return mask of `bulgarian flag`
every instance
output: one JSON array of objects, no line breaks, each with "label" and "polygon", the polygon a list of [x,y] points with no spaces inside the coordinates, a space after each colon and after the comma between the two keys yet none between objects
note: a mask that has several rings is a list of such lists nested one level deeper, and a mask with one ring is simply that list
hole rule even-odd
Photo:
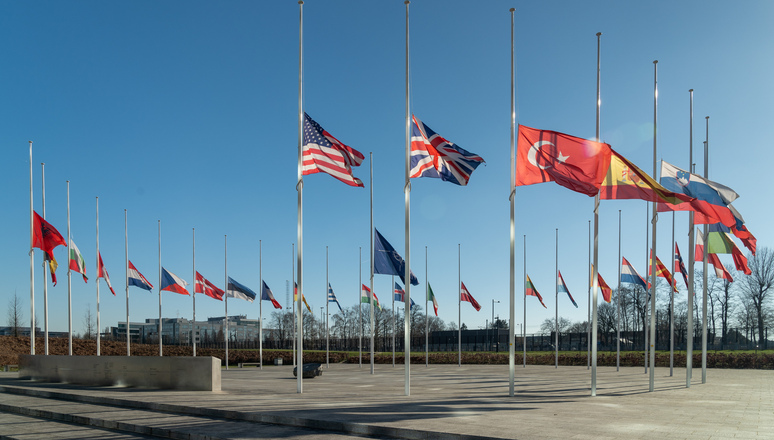
[{"label": "bulgarian flag", "polygon": [[435,296],[430,285],[428,284],[428,296],[427,300],[432,301],[434,309],[435,315],[438,316],[437,309],[438,311],[438,304]]},{"label": "bulgarian flag", "polygon": [[534,296],[538,298],[541,304],[545,308],[547,308],[542,299],[542,297],[537,290],[528,275],[527,274],[526,279],[525,294],[528,296]]},{"label": "bulgarian flag", "polygon": [[375,306],[381,310],[381,306],[379,302],[378,298],[375,293],[371,292],[369,288],[363,284],[361,286],[361,303],[369,304],[372,295],[375,301]]},{"label": "bulgarian flag", "polygon": [[88,280],[86,273],[85,261],[78,249],[73,240],[71,238],[70,242],[70,246],[69,269],[75,271],[83,275],[84,282],[87,282]]}]

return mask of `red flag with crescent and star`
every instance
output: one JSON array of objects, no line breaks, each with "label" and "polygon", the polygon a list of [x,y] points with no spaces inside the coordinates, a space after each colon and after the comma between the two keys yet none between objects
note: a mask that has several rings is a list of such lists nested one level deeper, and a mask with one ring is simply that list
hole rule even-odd
[{"label": "red flag with crescent and star", "polygon": [[606,175],[611,161],[611,148],[608,144],[588,140],[553,131],[536,129],[520,125],[518,136],[516,172],[516,186],[528,185],[552,181],[571,190],[591,196],[596,196]]}]

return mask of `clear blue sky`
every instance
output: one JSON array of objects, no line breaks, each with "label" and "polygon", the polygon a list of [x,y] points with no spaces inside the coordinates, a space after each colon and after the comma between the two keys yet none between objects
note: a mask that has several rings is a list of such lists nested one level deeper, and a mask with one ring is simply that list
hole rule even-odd
[{"label": "clear blue sky", "polygon": [[[41,161],[46,163],[47,219],[66,235],[66,179],[71,181],[71,233],[88,263],[89,284],[73,274],[73,328],[80,333],[86,307],[95,308],[95,196],[100,199],[100,248],[118,298],[101,288],[102,327],[125,320],[124,273],[124,209],[128,210],[129,257],[155,286],[158,282],[157,221],[162,220],[162,266],[192,283],[191,230],[196,227],[197,270],[221,287],[224,283],[224,235],[228,236],[228,275],[258,291],[258,240],[263,240],[263,277],[285,307],[285,281],[291,279],[291,244],[296,241],[296,204],[298,81],[298,6],[295,0],[263,1],[4,2],[0,16],[0,88],[1,202],[0,311],[16,291],[24,302],[25,322],[29,322],[29,177],[28,140],[34,141],[34,207],[41,211]],[[415,0],[411,5],[411,109],[437,133],[486,159],[465,188],[432,179],[412,179],[412,269],[425,282],[424,247],[429,246],[429,279],[439,300],[441,319],[457,322],[457,244],[462,244],[461,279],[483,307],[480,313],[463,303],[462,322],[475,329],[491,317],[492,300],[500,300],[495,313],[507,318],[509,268],[510,8],[516,6],[517,98],[519,123],[592,139],[595,129],[597,32],[602,32],[602,139],[647,171],[652,172],[653,60],[659,59],[658,158],[688,168],[689,88],[695,89],[694,155],[698,170],[703,170],[704,116],[710,116],[710,178],[735,189],[742,196],[735,204],[763,247],[771,241],[768,225],[772,212],[761,185],[773,159],[768,137],[774,92],[771,80],[774,3],[702,1],[478,2]],[[305,6],[305,110],[335,137],[365,154],[374,153],[375,226],[404,254],[404,4],[399,0],[373,2],[308,0]],[[559,267],[580,309],[560,297],[560,315],[574,321],[585,320],[588,271],[588,221],[592,219],[593,199],[548,183],[517,188],[517,323],[522,319],[522,236],[527,234],[527,271],[550,308],[545,311],[533,297],[527,303],[527,331],[532,332],[554,314],[555,229],[559,229]],[[368,160],[354,174],[366,182],[366,189],[351,188],[322,173],[305,178],[304,237],[305,293],[317,316],[325,302],[325,246],[330,246],[330,281],[344,306],[357,303],[358,266],[368,282],[369,207]],[[603,201],[600,218],[600,272],[613,287],[617,277],[618,209],[623,211],[623,255],[646,273],[646,203],[641,201]],[[66,250],[58,247],[60,285],[49,289],[50,329],[67,331]],[[130,287],[131,321],[158,316],[158,295]],[[163,316],[191,318],[191,298],[164,292]],[[670,260],[671,216],[660,215],[657,252],[664,262]],[[201,295],[197,299],[197,319],[223,315],[223,304]],[[36,250],[36,312],[43,326],[42,253]],[[231,300],[228,313],[258,318],[258,303]],[[677,240],[687,256],[687,214],[677,213]],[[390,276],[375,276],[379,298],[390,298]],[[422,303],[424,287],[412,289],[412,297]]]}]

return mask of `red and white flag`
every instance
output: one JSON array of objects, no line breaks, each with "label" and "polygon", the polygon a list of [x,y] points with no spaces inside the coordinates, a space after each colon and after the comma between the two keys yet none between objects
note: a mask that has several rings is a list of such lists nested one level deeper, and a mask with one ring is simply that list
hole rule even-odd
[{"label": "red and white flag", "polygon": [[476,311],[480,311],[481,307],[479,303],[474,299],[467,289],[465,285],[461,281],[461,289],[460,293],[461,297],[460,296],[461,301],[465,301],[470,302],[475,309]]},{"label": "red and white flag", "polygon": [[107,271],[104,267],[103,261],[100,252],[98,255],[98,268],[97,283],[100,278],[104,278],[106,283],[110,290],[113,295],[116,296],[116,294],[111,284]]},{"label": "red and white flag", "polygon": [[196,273],[195,288],[195,293],[203,293],[208,296],[217,300],[223,301],[223,296],[225,292],[217,287],[212,283],[206,279],[197,271]]}]

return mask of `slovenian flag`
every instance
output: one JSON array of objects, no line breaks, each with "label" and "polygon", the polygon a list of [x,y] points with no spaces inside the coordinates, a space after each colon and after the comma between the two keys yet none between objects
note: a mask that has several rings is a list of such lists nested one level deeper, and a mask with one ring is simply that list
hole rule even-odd
[{"label": "slovenian flag", "polygon": [[129,286],[133,286],[138,287],[145,290],[151,291],[153,287],[151,283],[138,271],[130,260],[128,262],[128,273],[127,277]]},{"label": "slovenian flag", "polygon": [[673,205],[661,204],[659,208],[665,207],[671,210],[691,210],[702,213],[704,218],[713,223],[720,222],[729,227],[734,227],[737,222],[735,217],[729,206],[739,195],[732,189],[716,182],[711,181],[695,174],[690,173],[662,160],[660,183],[668,190],[696,198],[687,204]]},{"label": "slovenian flag", "polygon": [[622,283],[626,283],[638,285],[647,290],[647,284],[625,257],[622,257],[621,280]]},{"label": "slovenian flag", "polygon": [[567,288],[560,271],[558,271],[557,282],[557,284],[558,292],[565,293],[566,293],[573,304],[577,309],[579,307],[578,306],[576,302],[571,295]]},{"label": "slovenian flag", "polygon": [[169,291],[185,295],[190,295],[185,286],[189,284],[181,278],[168,271],[162,267],[161,280],[161,291]]},{"label": "slovenian flag", "polygon": [[270,301],[275,309],[281,309],[282,307],[274,297],[273,293],[266,283],[262,280],[262,286],[261,301]]}]

